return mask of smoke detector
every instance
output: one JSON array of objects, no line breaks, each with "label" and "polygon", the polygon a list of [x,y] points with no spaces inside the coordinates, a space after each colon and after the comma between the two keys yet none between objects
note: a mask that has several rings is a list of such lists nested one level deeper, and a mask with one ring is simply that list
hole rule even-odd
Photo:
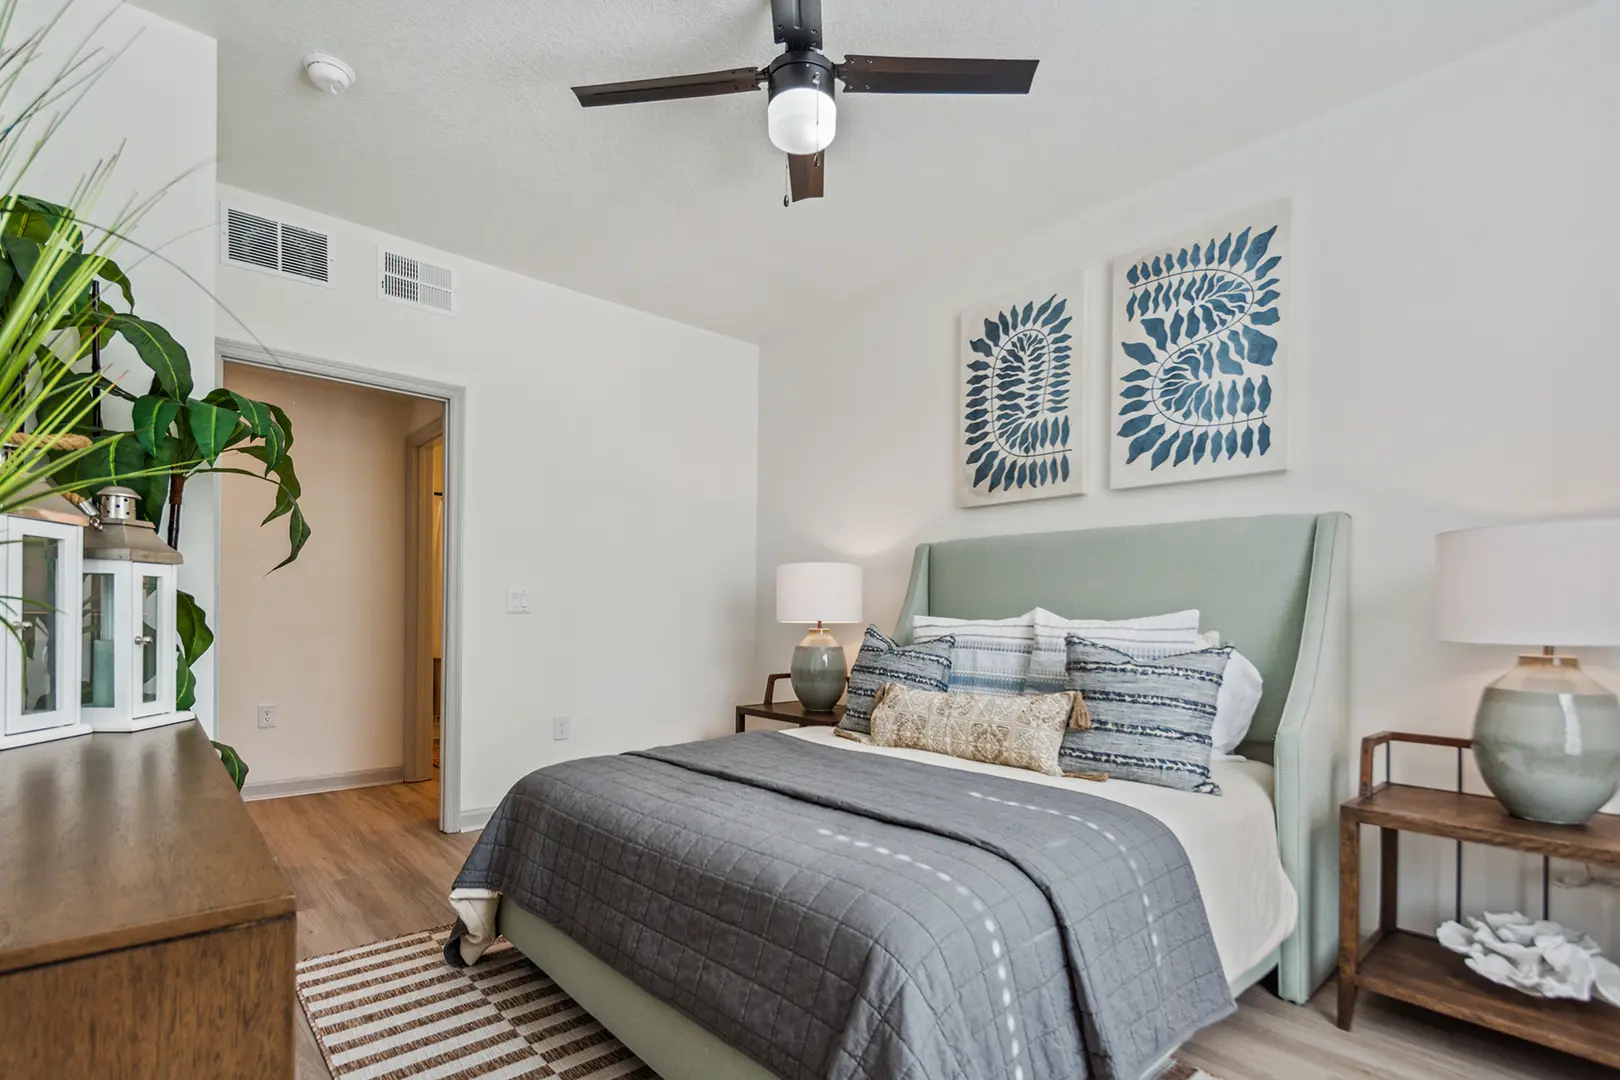
[{"label": "smoke detector", "polygon": [[311,84],[320,91],[335,95],[346,91],[354,82],[356,77],[353,69],[338,58],[323,53],[309,53],[304,56],[302,62],[305,73]]}]

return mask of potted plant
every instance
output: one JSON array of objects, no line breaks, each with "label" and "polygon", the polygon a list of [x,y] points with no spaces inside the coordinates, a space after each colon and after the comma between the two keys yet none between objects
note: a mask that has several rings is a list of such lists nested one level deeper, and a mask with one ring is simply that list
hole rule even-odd
[{"label": "potted plant", "polygon": [[[163,327],[134,313],[134,287],[112,256],[124,244],[140,247],[130,234],[166,189],[103,219],[96,210],[119,160],[117,154],[95,164],[62,204],[31,196],[23,189],[30,164],[114,58],[80,47],[30,96],[18,91],[21,73],[44,63],[41,47],[56,21],[17,41],[12,27],[19,0],[0,0],[0,444],[11,447],[0,462],[0,514],[56,491],[86,497],[112,484],[139,491],[141,513],[179,547],[184,491],[190,478],[211,472],[248,475],[276,485],[277,503],[264,523],[286,517],[289,543],[283,566],[295,559],[311,534],[298,502],[301,491],[292,459],[293,426],[281,408],[220,388],[196,397],[190,360],[183,346]],[[196,700],[193,666],[214,640],[196,598],[178,594],[177,707],[190,709]],[[103,370],[100,351],[119,339],[153,375],[145,393],[135,394]],[[128,430],[104,423],[102,406],[110,397],[129,402],[131,421]],[[239,788],[247,768],[231,748],[215,743]]]}]

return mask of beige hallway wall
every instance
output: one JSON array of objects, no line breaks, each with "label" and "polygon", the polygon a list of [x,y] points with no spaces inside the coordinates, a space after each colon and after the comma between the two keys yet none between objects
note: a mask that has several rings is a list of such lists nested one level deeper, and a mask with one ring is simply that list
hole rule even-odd
[{"label": "beige hallway wall", "polygon": [[[404,603],[407,437],[439,414],[440,405],[396,394],[228,362],[225,386],[284,407],[295,429],[294,453],[312,536],[297,562],[267,574],[287,550],[284,520],[259,527],[275,500],[272,486],[244,476],[223,477],[222,574],[218,633],[221,692],[220,738],[236,747],[251,767],[250,785],[310,779],[401,767],[404,717]],[[259,730],[255,714],[260,704],[276,705],[276,727]]]}]

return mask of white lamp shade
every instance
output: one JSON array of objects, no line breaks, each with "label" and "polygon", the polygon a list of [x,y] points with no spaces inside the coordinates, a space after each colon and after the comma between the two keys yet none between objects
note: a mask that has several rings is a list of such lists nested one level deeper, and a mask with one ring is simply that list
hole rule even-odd
[{"label": "white lamp shade", "polygon": [[776,579],[777,621],[784,623],[859,623],[862,619],[862,568],[854,564],[829,562],[803,562],[778,566]]},{"label": "white lamp shade", "polygon": [[1437,537],[1437,613],[1440,638],[1448,641],[1525,646],[1620,646],[1620,519],[1590,519],[1471,529],[1445,533]]}]

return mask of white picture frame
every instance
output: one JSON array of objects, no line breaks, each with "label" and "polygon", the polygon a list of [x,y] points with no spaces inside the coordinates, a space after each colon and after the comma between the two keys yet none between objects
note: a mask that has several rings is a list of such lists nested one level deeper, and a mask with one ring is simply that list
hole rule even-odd
[{"label": "white picture frame", "polygon": [[1087,323],[1085,279],[1080,273],[1013,291],[963,311],[958,320],[958,385],[956,485],[958,506],[975,507],[1082,494],[1086,491],[1085,426],[1082,421]]},{"label": "white picture frame", "polygon": [[1275,472],[1288,468],[1290,418],[1289,379],[1294,356],[1293,327],[1289,312],[1293,289],[1291,203],[1280,199],[1120,257],[1112,263],[1108,412],[1110,488],[1119,489]]}]

